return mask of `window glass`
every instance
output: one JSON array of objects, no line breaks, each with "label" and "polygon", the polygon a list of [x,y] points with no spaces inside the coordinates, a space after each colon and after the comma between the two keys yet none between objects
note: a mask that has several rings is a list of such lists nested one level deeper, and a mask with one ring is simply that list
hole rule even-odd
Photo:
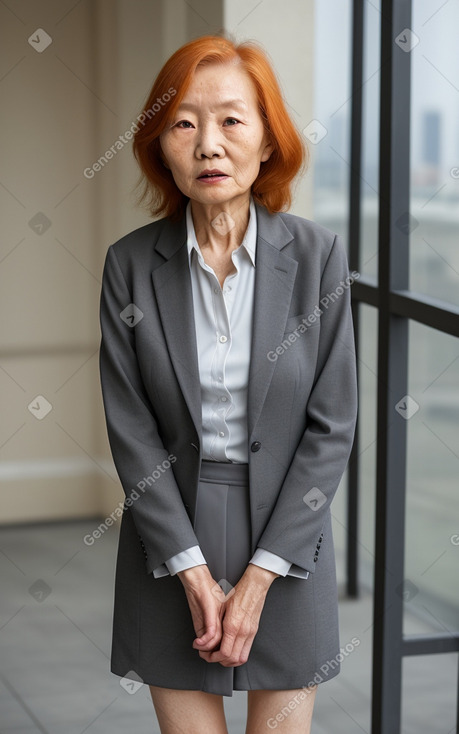
[{"label": "window glass", "polygon": [[368,587],[373,587],[374,561],[374,528],[376,485],[376,440],[377,376],[377,347],[378,317],[377,310],[371,306],[360,304],[359,361],[359,471],[359,572],[361,580]]},{"label": "window glass", "polygon": [[[406,734],[420,734],[427,731],[431,734],[452,734],[456,731],[457,663],[457,653],[409,656],[402,660],[402,717],[400,730]],[[418,634],[428,634],[433,632],[427,626],[417,623]]]},{"label": "window glass", "polygon": [[379,186],[379,120],[380,70],[380,0],[364,4],[364,47],[363,70],[362,107],[362,130],[361,213],[361,248],[359,268],[361,274],[376,278],[378,270],[378,222],[379,204],[378,200]]},{"label": "window glass", "polygon": [[457,30],[459,26],[459,2],[446,2],[434,8],[430,0],[417,0],[413,5],[413,29],[415,33],[412,50],[411,131],[410,276],[411,289],[455,304],[459,303],[459,66],[457,62]]},{"label": "window glass", "polygon": [[405,401],[403,418],[407,420],[407,475],[405,565],[405,577],[412,591],[409,601],[409,608],[416,611],[440,632],[458,627],[459,613],[457,586],[459,563],[459,494],[458,490],[459,464],[459,341],[455,338],[411,321],[409,328],[409,398]]},{"label": "window glass", "polygon": [[346,243],[349,214],[350,127],[351,101],[350,97],[351,69],[351,23],[352,3],[347,0],[316,0],[315,7],[314,94],[314,118],[304,130],[310,150],[313,181],[314,220],[341,235]]}]

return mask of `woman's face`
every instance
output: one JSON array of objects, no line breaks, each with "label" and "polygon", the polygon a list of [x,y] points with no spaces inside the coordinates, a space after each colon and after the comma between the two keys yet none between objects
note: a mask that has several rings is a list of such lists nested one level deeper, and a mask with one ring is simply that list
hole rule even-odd
[{"label": "woman's face", "polygon": [[[194,77],[173,119],[159,138],[164,160],[170,169],[177,187],[189,198],[204,205],[223,204],[242,196],[244,200],[259,172],[260,163],[267,160],[272,150],[259,110],[256,91],[252,81],[240,65],[231,63],[223,64],[214,63],[197,68]],[[202,175],[207,170],[217,170],[223,175],[209,176]]]}]

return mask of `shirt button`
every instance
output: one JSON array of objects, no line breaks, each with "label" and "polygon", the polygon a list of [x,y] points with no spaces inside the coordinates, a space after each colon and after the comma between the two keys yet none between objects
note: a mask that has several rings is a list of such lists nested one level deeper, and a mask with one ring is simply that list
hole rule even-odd
[{"label": "shirt button", "polygon": [[219,293],[219,289],[216,287],[214,287],[214,293],[218,294]]},{"label": "shirt button", "polygon": [[225,335],[221,335],[219,338],[219,340],[221,343],[225,343],[227,341],[227,337]]},{"label": "shirt button", "polygon": [[222,402],[226,402],[227,401],[227,397],[223,396],[222,395],[221,400]]},{"label": "shirt button", "polygon": [[257,452],[261,447],[261,442],[257,441],[256,441],[251,444],[251,451],[253,452]]},{"label": "shirt button", "polygon": [[222,431],[220,431],[219,434],[221,437],[224,437],[225,433]]}]

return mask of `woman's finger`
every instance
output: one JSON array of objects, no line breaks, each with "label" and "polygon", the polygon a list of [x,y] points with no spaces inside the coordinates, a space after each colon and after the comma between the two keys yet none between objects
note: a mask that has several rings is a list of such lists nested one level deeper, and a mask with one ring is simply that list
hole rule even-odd
[{"label": "woman's finger", "polygon": [[198,597],[193,596],[189,601],[190,608],[193,619],[195,631],[197,636],[193,642],[193,648],[201,650],[213,650],[220,641],[222,631],[220,606],[212,595],[205,594]]},{"label": "woman's finger", "polygon": [[240,600],[238,594],[234,594],[228,602],[223,619],[223,634],[219,650],[209,654],[208,658],[209,662],[219,662],[225,666],[231,666],[240,665],[246,662],[259,625],[259,621],[263,607],[263,602],[257,594],[247,606],[251,611],[247,613],[245,604],[249,601],[248,596],[245,594]]}]

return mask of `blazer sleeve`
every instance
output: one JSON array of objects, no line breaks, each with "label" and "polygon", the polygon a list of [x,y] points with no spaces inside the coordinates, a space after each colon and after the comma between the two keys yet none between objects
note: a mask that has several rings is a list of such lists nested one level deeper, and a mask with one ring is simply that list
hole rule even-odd
[{"label": "blazer sleeve", "polygon": [[[155,568],[176,554],[199,543],[195,534],[172,470],[172,465],[176,459],[166,450],[160,437],[152,406],[145,389],[136,356],[135,341],[135,326],[130,326],[120,317],[120,313],[131,303],[132,299],[112,244],[108,250],[104,266],[100,303],[101,342],[99,356],[100,378],[108,437],[113,458],[126,498],[125,503],[130,509],[138,533],[143,541],[150,567]],[[153,471],[159,477],[153,482],[146,483],[143,479],[151,476]]]},{"label": "blazer sleeve", "polygon": [[317,360],[313,384],[306,407],[306,427],[294,455],[284,480],[272,513],[257,545],[276,554],[313,573],[323,530],[333,497],[344,472],[351,450],[354,436],[357,408],[356,361],[350,299],[350,282],[346,254],[340,238],[336,235],[322,274],[320,290],[320,331]]}]

